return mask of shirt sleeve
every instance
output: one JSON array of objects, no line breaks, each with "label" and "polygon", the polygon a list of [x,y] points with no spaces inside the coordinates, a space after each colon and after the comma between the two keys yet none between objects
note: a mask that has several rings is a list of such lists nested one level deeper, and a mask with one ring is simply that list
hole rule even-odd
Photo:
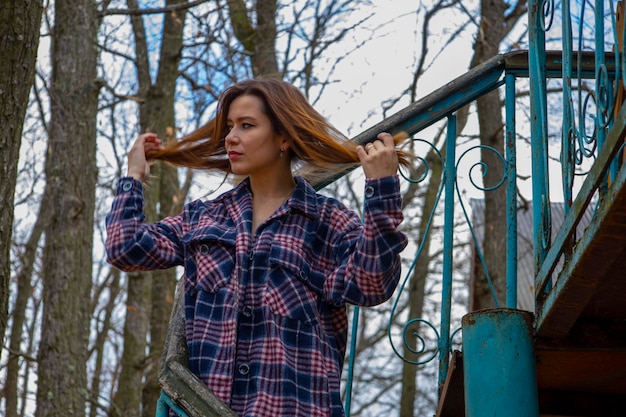
[{"label": "shirt sleeve", "polygon": [[401,259],[400,254],[407,244],[407,236],[397,229],[403,219],[401,194],[398,175],[377,179],[367,179],[365,185],[365,201],[363,223],[352,224],[337,241],[335,252],[338,257],[338,268],[325,283],[330,286],[331,296],[335,303],[345,302],[357,305],[368,306],[380,304],[391,297],[399,281],[401,270]]},{"label": "shirt sleeve", "polygon": [[182,264],[183,258],[181,241],[183,220],[182,216],[172,217],[150,224],[145,224],[143,189],[141,182],[126,176],[119,181],[116,194],[111,210],[106,218],[106,230],[107,234],[105,245],[107,261],[114,266],[126,272],[169,268]]}]

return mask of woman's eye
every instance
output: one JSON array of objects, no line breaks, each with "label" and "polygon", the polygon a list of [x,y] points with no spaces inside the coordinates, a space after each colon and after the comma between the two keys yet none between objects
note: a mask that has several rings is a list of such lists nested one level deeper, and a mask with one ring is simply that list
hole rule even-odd
[{"label": "woman's eye", "polygon": [[246,129],[253,127],[253,125],[249,123],[243,123],[242,126],[245,130]]}]

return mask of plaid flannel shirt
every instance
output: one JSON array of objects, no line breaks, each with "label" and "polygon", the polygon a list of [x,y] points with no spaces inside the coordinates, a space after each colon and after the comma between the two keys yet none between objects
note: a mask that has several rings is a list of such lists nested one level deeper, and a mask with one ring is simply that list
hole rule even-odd
[{"label": "plaid flannel shirt", "polygon": [[106,255],[111,264],[125,271],[160,269],[184,265],[186,332],[191,370],[240,416],[269,417],[339,417],[344,415],[340,394],[340,380],[346,346],[348,325],[346,303],[370,307],[390,298],[399,280],[401,266],[400,255],[408,240],[397,228],[403,218],[398,176],[373,180],[366,180],[364,221],[336,200],[319,194],[302,178],[296,177],[297,186],[290,198],[253,233],[251,191],[247,180],[212,201],[196,201],[186,204],[181,214],[152,224],[144,224],[142,185],[131,178],[121,178],[107,223]]}]

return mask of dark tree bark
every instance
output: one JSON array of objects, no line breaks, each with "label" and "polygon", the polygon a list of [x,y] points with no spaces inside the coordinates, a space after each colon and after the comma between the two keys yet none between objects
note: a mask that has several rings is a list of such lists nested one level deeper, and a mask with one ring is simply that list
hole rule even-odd
[{"label": "dark tree bark", "polygon": [[[176,85],[179,73],[178,68],[181,56],[184,23],[186,15],[184,11],[166,15],[164,21],[163,38],[157,78],[154,84],[139,86],[147,91],[147,99],[140,112],[140,123],[143,129],[155,131],[165,142],[177,140],[175,120],[175,99]],[[173,303],[176,284],[176,270],[153,271],[152,294],[152,312],[150,322],[149,366],[143,394],[143,417],[151,417],[155,415],[156,402],[160,394],[158,379],[159,369]],[[180,188],[178,178],[178,170],[170,165],[159,163],[157,169],[158,175],[157,196],[153,195],[153,200],[158,202],[158,208],[153,206],[152,210],[156,215],[155,220],[176,214],[181,210],[184,197],[180,196]],[[165,5],[172,6],[186,2],[187,0],[168,0]]]},{"label": "dark tree bark", "polygon": [[[123,351],[121,359],[121,370],[116,391],[110,413],[114,417],[118,416],[137,417],[141,415],[141,400],[147,359],[146,354],[151,308],[152,272],[143,273],[128,273],[126,312],[126,319],[124,324]],[[150,70],[145,31],[141,14],[131,14],[130,18],[133,29],[136,47],[135,64],[139,85],[150,84]],[[153,186],[144,190],[146,214],[151,218],[155,217],[150,214]],[[139,10],[138,2],[134,0],[127,0],[128,10]],[[138,94],[143,100],[145,93],[140,86]]]},{"label": "dark tree bark", "polygon": [[236,37],[250,55],[250,61],[254,77],[265,76],[274,76],[281,77],[278,68],[275,45],[277,33],[275,18],[276,18],[277,4],[276,0],[258,0],[256,3],[256,27],[251,23],[255,20],[250,16],[243,0],[228,0],[229,12],[231,22]]},{"label": "dark tree bark", "polygon": [[[128,287],[127,314],[124,335],[124,349],[121,374],[113,412],[122,416],[154,416],[160,389],[157,378],[170,315],[172,307],[176,282],[175,269],[130,275]],[[140,130],[155,132],[165,142],[176,139],[174,104],[177,78],[182,46],[182,34],[186,12],[182,9],[164,14],[163,36],[156,80],[151,80],[145,29],[141,15],[131,15],[131,19],[136,46],[136,66],[138,81],[138,95],[142,104],[139,109]],[[152,169],[150,183],[144,190],[145,200],[146,221],[156,221],[166,216],[174,214],[180,209],[180,202],[185,201],[179,194],[178,173],[176,168],[158,162]],[[186,3],[186,0],[167,0],[165,7],[170,8]],[[139,7],[135,0],[128,0],[129,9],[135,10]],[[149,356],[144,354],[149,348]]]},{"label": "dark tree bark", "polygon": [[[110,274],[105,284],[109,293],[109,299],[103,309],[103,315],[98,333],[94,342],[94,369],[91,378],[91,399],[95,401],[101,396],[101,389],[104,385],[103,368],[107,360],[105,353],[105,346],[115,320],[114,315],[114,309],[119,301],[118,296],[120,292],[120,271],[116,269],[111,269]],[[91,406],[89,412],[89,417],[97,417],[99,410],[97,406]]]},{"label": "dark tree bark", "polygon": [[92,274],[92,256],[95,196],[95,187],[97,178],[96,155],[96,121],[99,86],[96,69],[98,54],[96,47],[98,24],[96,3],[91,0],[56,0],[55,5],[55,24],[52,35],[52,78],[50,84],[50,109],[49,140],[45,166],[46,178],[45,196],[51,200],[45,232],[45,243],[43,256],[44,302],[40,345],[36,417],[84,415],[87,392],[86,368],[90,318],[90,294]]},{"label": "dark tree bark", "polygon": [[34,82],[35,68],[42,12],[42,0],[7,0],[0,3],[0,49],[2,56],[0,64],[0,136],[0,207],[0,337],[4,340],[8,316],[9,284],[11,271],[10,266],[10,253],[14,212],[14,196],[16,184],[18,160],[24,119],[29,99],[29,93]]},{"label": "dark tree bark", "polygon": [[[490,237],[483,240],[483,253],[487,269],[500,307],[504,307],[506,290],[506,187],[503,185],[494,190],[485,191],[485,211],[484,236]],[[489,168],[483,182],[485,187],[493,187],[502,180],[505,172],[499,155],[485,147],[494,148],[500,155],[504,156],[504,123],[502,113],[502,104],[498,90],[483,96],[477,100],[477,109],[480,132],[481,152],[481,160]],[[525,13],[526,0],[519,0],[507,15],[510,5],[503,0],[481,0],[481,22],[474,46],[475,51],[471,64],[472,68],[498,54],[501,43],[520,17]],[[473,310],[495,307],[496,303],[491,293],[485,272],[481,268],[476,270],[469,307]]]},{"label": "dark tree bark", "polygon": [[6,417],[18,417],[18,379],[20,367],[18,352],[20,352],[24,337],[23,328],[27,320],[27,305],[31,296],[33,287],[31,283],[37,257],[38,246],[44,231],[47,208],[44,200],[40,207],[39,214],[33,228],[30,236],[19,259],[19,270],[16,276],[17,288],[12,314],[12,328],[9,343],[10,356],[7,363],[6,378],[4,389]]}]

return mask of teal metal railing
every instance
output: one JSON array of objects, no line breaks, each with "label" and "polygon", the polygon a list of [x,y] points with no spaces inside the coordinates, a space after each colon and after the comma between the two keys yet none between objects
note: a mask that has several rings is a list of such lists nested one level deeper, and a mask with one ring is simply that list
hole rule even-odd
[{"label": "teal metal railing", "polygon": [[[503,178],[497,184],[487,187],[470,181],[470,185],[486,193],[500,187],[506,187],[506,308],[516,308],[518,303],[517,283],[518,229],[517,219],[518,187],[518,137],[523,128],[530,137],[532,175],[533,239],[536,310],[543,311],[555,288],[553,284],[559,263],[568,259],[576,242],[576,229],[585,211],[589,210],[608,186],[608,178],[614,177],[619,167],[616,157],[621,147],[619,136],[611,132],[625,130],[626,106],[616,114],[617,96],[616,82],[625,82],[624,29],[619,27],[621,5],[612,1],[572,2],[565,0],[559,2],[530,0],[528,4],[528,50],[498,55],[388,118],[354,138],[360,145],[372,141],[380,131],[405,131],[414,139],[425,132],[428,127],[443,122],[448,126],[444,150],[423,139],[413,140],[426,144],[445,169],[433,212],[428,215],[427,233],[431,230],[437,211],[443,209],[443,248],[441,258],[441,318],[438,326],[419,317],[409,317],[402,332],[402,350],[391,334],[400,299],[423,248],[419,246],[398,290],[389,321],[389,341],[396,354],[406,361],[418,365],[439,358],[438,386],[442,386],[447,374],[453,340],[458,328],[451,314],[455,252],[455,223],[459,209],[467,224],[486,277],[490,281],[488,270],[458,182],[460,162],[469,155],[469,150],[457,152],[457,112],[489,92],[498,90],[504,99],[505,140],[503,156],[495,149],[479,145],[473,148],[496,153],[504,168]],[[565,219],[556,237],[551,235],[551,201],[555,198],[550,186],[559,174],[563,190],[559,197],[565,208]],[[421,337],[408,331],[416,322],[434,331],[437,347],[427,352],[425,342],[416,351],[407,340]],[[347,384],[348,389],[346,410],[349,417],[357,335],[353,330]],[[549,170],[550,148],[560,147],[557,170]],[[530,117],[522,123],[517,120],[518,108],[529,105]],[[561,111],[558,115],[548,111],[548,104],[560,100]],[[166,415],[169,398],[165,393],[160,402],[162,416]],[[423,164],[422,172],[429,172],[427,158],[416,155],[416,160]],[[319,189],[339,179],[330,177],[314,186]],[[404,357],[403,350],[420,355],[419,359],[412,361]],[[521,79],[528,88],[528,95],[518,94]],[[359,310],[355,308],[352,327],[357,330]],[[471,168],[489,169],[478,160]],[[406,181],[421,182],[426,175],[416,179],[405,176]],[[497,306],[498,301],[493,286],[489,282]],[[548,82],[554,83],[554,89],[548,89]],[[560,39],[555,44],[545,39]]]},{"label": "teal metal railing", "polygon": [[[585,212],[593,209],[593,204],[608,186],[608,178],[615,177],[619,164],[616,156],[621,148],[619,133],[624,131],[625,112],[616,113],[618,82],[625,82],[624,26],[618,26],[623,7],[611,1],[577,2],[577,14],[572,12],[570,1],[559,2],[559,9],[554,1],[529,1],[529,49],[495,57],[356,138],[365,142],[380,130],[405,130],[412,136],[420,134],[425,128],[443,119],[448,119],[448,135],[445,151],[437,152],[445,169],[444,177],[437,201],[444,204],[442,268],[441,321],[436,335],[438,356],[440,362],[438,382],[440,388],[446,378],[451,350],[451,284],[453,279],[455,207],[460,207],[468,225],[483,267],[485,263],[459,188],[457,167],[467,151],[456,158],[456,111],[496,88],[504,96],[506,126],[504,155],[498,154],[504,166],[504,176],[498,184],[482,191],[489,192],[501,186],[506,187],[506,228],[507,232],[506,265],[506,308],[517,308],[517,164],[516,137],[518,127],[528,128],[530,132],[532,175],[533,239],[536,309],[540,311],[550,307],[543,304],[554,290],[552,285],[560,262],[566,261],[576,243],[576,230]],[[530,115],[527,126],[516,124],[516,107],[521,98],[516,95],[516,83],[523,78],[528,78]],[[426,354],[425,343],[418,344],[423,350],[411,351],[407,338],[420,336],[406,333],[414,322],[426,323],[431,330],[437,327],[421,318],[409,318],[403,333],[404,348],[412,353],[424,354],[424,358],[411,363],[422,364],[433,359],[434,355]],[[555,238],[551,235],[552,223],[551,200],[563,200],[565,216],[563,224]],[[549,169],[550,150],[559,144],[550,138],[561,138],[559,169]],[[562,114],[548,112],[548,105],[556,100],[554,90],[560,91]],[[550,185],[560,174],[563,194],[556,197]],[[548,34],[558,20],[561,24],[561,36]],[[415,265],[414,261],[399,289],[403,291]],[[390,342],[398,356],[403,355],[390,336]],[[547,39],[562,38],[558,43],[546,43]],[[416,259],[422,254],[420,246],[416,252]],[[393,313],[389,323],[389,334],[394,318]],[[548,89],[548,81],[553,81],[554,88]],[[489,281],[489,271],[485,270],[485,275]],[[492,287],[496,307],[498,302]],[[395,313],[400,294],[393,309]]]},{"label": "teal metal railing", "polygon": [[[617,131],[621,131],[615,123],[623,123],[623,114],[617,118],[614,110],[618,104],[616,83],[624,79],[624,27],[618,31],[616,2],[593,1],[576,3],[578,13],[573,12],[569,1],[562,1],[561,31],[563,35],[562,50],[563,107],[561,131],[561,155],[563,199],[568,216],[554,243],[550,246],[545,224],[549,224],[549,213],[546,209],[547,205],[535,205],[535,225],[536,295],[539,308],[553,287],[552,276],[557,261],[562,255],[567,258],[576,242],[572,237],[583,213],[592,201],[602,195],[606,190],[608,177],[616,175],[618,162],[615,156],[621,146],[617,137],[607,144],[608,132],[613,128]],[[533,147],[541,147],[542,137],[547,137],[548,125],[545,101],[545,81],[549,75],[541,63],[546,53],[546,34],[552,26],[545,21],[554,22],[554,3],[550,1],[550,7],[537,7],[544,4],[530,2],[530,9],[535,10],[529,17],[531,32],[531,92],[543,92],[532,102],[536,105],[533,114],[535,130]],[[534,171],[539,178],[533,180],[533,200],[538,201],[549,201],[549,177],[541,174],[546,171],[546,157],[533,159]],[[595,159],[594,168],[587,168],[585,182],[576,195],[572,184],[577,170],[590,159]],[[590,89],[583,82],[589,78],[595,83]],[[584,27],[595,29],[585,37]],[[590,61],[592,55],[593,63],[581,63],[587,56]],[[551,12],[549,19],[545,14],[546,9]]]}]

